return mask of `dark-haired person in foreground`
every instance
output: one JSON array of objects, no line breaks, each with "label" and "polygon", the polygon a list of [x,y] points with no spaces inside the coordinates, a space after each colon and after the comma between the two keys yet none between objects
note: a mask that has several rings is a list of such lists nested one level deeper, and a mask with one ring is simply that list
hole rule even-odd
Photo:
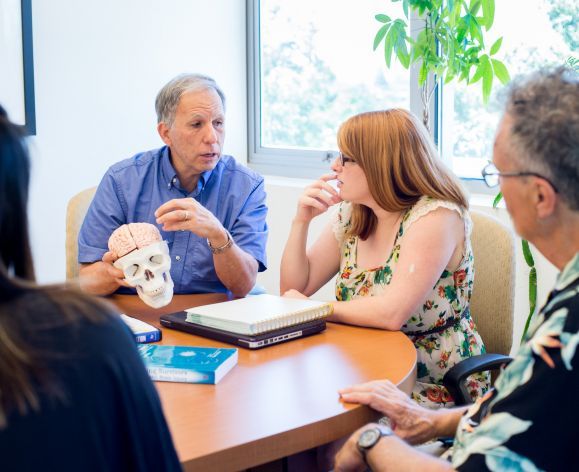
[{"label": "dark-haired person in foreground", "polygon": [[[364,471],[368,466],[374,471],[490,470],[495,471],[560,471],[575,469],[579,461],[578,435],[579,413],[577,394],[579,387],[579,73],[562,68],[554,71],[544,71],[511,88],[505,113],[499,126],[494,146],[493,162],[482,171],[488,184],[499,183],[517,234],[529,241],[560,271],[555,287],[537,316],[515,358],[502,372],[492,390],[470,407],[434,411],[419,407],[388,381],[377,381],[344,389],[340,393],[343,401],[367,404],[390,418],[393,431],[381,425],[368,425],[355,432],[336,456],[335,471]],[[410,446],[441,436],[456,436],[451,462],[423,454]]]},{"label": "dark-haired person in foreground", "polygon": [[138,355],[133,338],[118,316],[107,305],[84,294],[58,286],[40,287],[34,284],[34,273],[29,243],[27,206],[29,177],[29,158],[18,128],[9,121],[0,106],[0,470],[7,472],[40,470],[61,471],[176,471],[181,469],[161,407],[157,393]]}]

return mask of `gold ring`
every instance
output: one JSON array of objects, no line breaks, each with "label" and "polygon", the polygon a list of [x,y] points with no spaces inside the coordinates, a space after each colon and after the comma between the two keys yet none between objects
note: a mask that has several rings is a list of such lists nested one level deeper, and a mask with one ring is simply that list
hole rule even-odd
[{"label": "gold ring", "polygon": [[189,211],[185,210],[184,221],[186,221],[190,219]]}]

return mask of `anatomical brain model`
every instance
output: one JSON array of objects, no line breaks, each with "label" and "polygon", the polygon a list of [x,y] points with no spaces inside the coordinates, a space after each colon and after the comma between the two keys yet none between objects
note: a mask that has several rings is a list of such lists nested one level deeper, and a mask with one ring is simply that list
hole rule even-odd
[{"label": "anatomical brain model", "polygon": [[136,287],[139,297],[151,307],[157,308],[167,305],[172,299],[174,286],[170,273],[171,261],[167,244],[162,238],[156,226],[148,223],[129,223],[121,226],[112,233],[108,242],[109,250],[117,255],[118,259],[114,262],[114,266],[122,270],[129,285]]}]

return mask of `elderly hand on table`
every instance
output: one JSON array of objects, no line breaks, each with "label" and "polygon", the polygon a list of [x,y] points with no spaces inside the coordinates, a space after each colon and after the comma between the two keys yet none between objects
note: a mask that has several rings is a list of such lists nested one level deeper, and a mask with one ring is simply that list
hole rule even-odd
[{"label": "elderly hand on table", "polygon": [[424,408],[420,406],[388,380],[377,380],[349,387],[339,390],[340,397],[345,402],[362,404],[367,405],[388,417],[391,423],[391,427],[397,436],[412,444],[418,444],[439,436],[437,421],[439,417],[438,411]]},{"label": "elderly hand on table", "polygon": [[358,439],[361,433],[373,425],[363,426],[351,436],[337,454],[335,458],[335,472],[355,472],[367,470],[369,465],[373,471],[406,471],[415,470],[448,471],[453,469],[450,463],[419,451],[408,444],[418,444],[439,436],[453,436],[464,408],[445,410],[430,410],[418,405],[388,380],[381,380],[352,386],[339,391],[343,401],[368,405],[388,417],[395,435],[382,437],[366,454],[367,465],[358,447]]}]

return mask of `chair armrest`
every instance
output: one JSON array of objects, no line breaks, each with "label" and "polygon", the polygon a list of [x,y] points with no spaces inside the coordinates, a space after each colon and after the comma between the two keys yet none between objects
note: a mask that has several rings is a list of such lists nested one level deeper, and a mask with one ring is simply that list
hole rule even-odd
[{"label": "chair armrest", "polygon": [[465,380],[470,374],[498,369],[503,365],[512,362],[512,357],[499,354],[483,354],[481,355],[473,356],[460,362],[454,366],[447,372],[443,378],[443,384],[453,398],[457,406],[468,404],[472,402],[469,392],[465,384]]}]

